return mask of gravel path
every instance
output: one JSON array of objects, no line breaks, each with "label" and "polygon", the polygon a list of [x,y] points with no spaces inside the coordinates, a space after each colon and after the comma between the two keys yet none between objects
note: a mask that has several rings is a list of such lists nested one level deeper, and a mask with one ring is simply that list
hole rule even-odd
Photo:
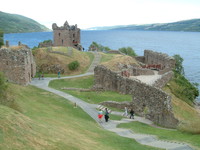
[{"label": "gravel path", "polygon": [[[104,122],[100,123],[98,120],[97,115],[98,115],[97,108],[101,107],[100,106],[95,104],[90,104],[83,101],[82,100],[71,95],[48,87],[49,82],[52,80],[58,79],[58,78],[44,78],[44,80],[42,80],[34,79],[31,83],[31,85],[33,85],[37,87],[53,93],[65,98],[65,99],[77,104],[78,107],[80,107],[89,115],[101,126],[105,129],[109,131],[114,132],[119,135],[125,137],[131,138],[142,144],[155,147],[161,148],[169,150],[193,150],[188,144],[173,142],[158,140],[156,136],[152,135],[141,134],[135,133],[130,130],[126,129],[117,128],[117,125],[121,123],[128,123],[132,121],[139,121],[148,124],[152,124],[152,122],[141,117],[135,117],[135,119],[123,119],[119,121],[110,120],[109,122]],[[93,66],[89,68],[87,73],[80,75],[64,77],[59,78],[60,79],[67,78],[73,78],[85,76],[93,74],[93,70],[95,66],[99,63],[100,59],[99,53],[95,53],[95,57],[94,62],[96,62],[91,65]],[[121,112],[112,112],[112,114],[122,115]]]}]

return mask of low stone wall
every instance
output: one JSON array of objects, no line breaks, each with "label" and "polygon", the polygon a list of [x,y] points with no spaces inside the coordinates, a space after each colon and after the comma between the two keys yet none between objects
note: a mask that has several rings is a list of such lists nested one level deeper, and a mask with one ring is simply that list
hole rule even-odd
[{"label": "low stone wall", "polygon": [[136,67],[135,67],[131,68],[130,72],[131,70],[131,75],[135,76],[144,75],[154,75],[154,71],[149,69],[140,68]]},{"label": "low stone wall", "polygon": [[115,50],[111,50],[106,53],[115,54],[120,54],[124,55],[126,54],[119,52],[121,51]]},{"label": "low stone wall", "polygon": [[126,106],[128,110],[132,108],[133,108],[132,103],[133,102],[128,102],[124,101],[126,102],[122,102],[108,101],[104,101],[106,102],[102,102],[99,104],[109,107],[111,107],[124,110],[124,109]]},{"label": "low stone wall", "polygon": [[166,73],[172,70],[171,68],[166,68],[162,70],[159,70],[158,74],[161,75]]},{"label": "low stone wall", "polygon": [[136,56],[135,59],[140,62],[144,64],[145,62],[145,57],[143,56]]},{"label": "low stone wall", "polygon": [[108,69],[104,66],[96,66],[94,70],[95,84],[99,87],[101,86],[103,89],[108,90],[119,92],[123,94],[129,94],[133,95],[133,97],[132,106],[137,114],[142,115],[143,115],[145,111],[149,119],[151,120],[155,123],[161,125],[165,127],[176,127],[178,123],[178,121],[174,116],[172,110],[171,102],[171,98],[168,94],[161,90],[157,88],[147,85],[136,80],[132,80],[128,78],[123,77],[112,71]]},{"label": "low stone wall", "polygon": [[168,71],[170,72],[167,72],[161,76],[161,78],[156,81],[153,85],[154,87],[161,88],[165,86],[172,78],[174,74],[172,71]]}]

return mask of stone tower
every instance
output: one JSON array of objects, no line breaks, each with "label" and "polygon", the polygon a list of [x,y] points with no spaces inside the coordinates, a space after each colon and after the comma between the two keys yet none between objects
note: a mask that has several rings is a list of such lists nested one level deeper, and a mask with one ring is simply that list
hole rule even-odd
[{"label": "stone tower", "polygon": [[59,27],[58,27],[56,23],[53,23],[52,27],[53,31],[54,37],[53,45],[56,46],[66,46],[73,47],[80,50],[82,49],[80,43],[80,29],[76,27],[78,26],[76,25],[74,25],[70,26],[67,21],[66,21],[63,26]]}]

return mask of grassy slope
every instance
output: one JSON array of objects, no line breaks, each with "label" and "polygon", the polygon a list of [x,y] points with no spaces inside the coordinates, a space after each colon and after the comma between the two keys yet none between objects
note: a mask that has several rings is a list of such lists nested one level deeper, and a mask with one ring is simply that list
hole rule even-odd
[{"label": "grassy slope", "polygon": [[102,57],[101,64],[114,71],[121,71],[121,67],[120,69],[119,64],[130,65],[135,65],[137,66],[138,64],[134,58],[126,55],[116,54],[102,54]]},{"label": "grassy slope", "polygon": [[198,147],[196,148],[200,149],[200,135],[196,134],[189,133],[178,131],[180,130],[170,130],[158,128],[152,127],[148,125],[138,122],[134,122],[126,124],[121,124],[117,127],[131,129],[133,131],[137,133],[142,133],[146,134],[157,135],[160,139],[165,140],[169,140],[182,142],[186,142],[192,145],[193,146]]},{"label": "grassy slope", "polygon": [[11,33],[28,32],[36,32],[51,31],[48,28],[31,19],[20,15],[5,13],[0,11],[0,30],[1,28],[4,32],[5,33]]},{"label": "grassy slope", "polygon": [[82,88],[91,88],[93,85],[94,77],[92,76],[87,76],[85,77],[76,78],[72,79],[68,79],[54,80],[50,82],[49,86],[62,91],[68,93],[72,95],[80,98],[85,101],[89,103],[99,103],[105,101],[120,101],[118,102],[127,101],[131,101],[132,99],[131,95],[123,95],[116,92],[109,91],[101,92],[82,92],[70,90],[61,90],[61,88],[65,87]]},{"label": "grassy slope", "polygon": [[0,105],[0,149],[19,149],[23,150],[28,149],[43,149],[76,150],[80,149],[85,150],[101,149],[112,150],[122,150],[133,149],[137,150],[150,149],[155,149],[150,147],[142,146],[131,139],[120,137],[113,133],[104,130],[85,113],[79,108],[74,108],[73,104],[62,98],[53,94],[36,88],[31,86],[26,87],[22,87],[17,85],[12,85],[15,90],[16,101],[20,107],[21,112],[16,111],[12,109],[2,105]]},{"label": "grassy slope", "polygon": [[[34,56],[36,61],[36,66],[37,64],[38,68],[43,68],[46,70],[47,70],[46,68],[52,65],[60,65],[65,71],[66,72],[62,75],[72,75],[84,73],[89,67],[91,63],[94,58],[94,56],[92,53],[88,52],[83,52],[73,49],[72,56],[68,56],[52,53],[47,52],[47,48],[41,48],[33,51]],[[69,70],[67,65],[71,62],[77,60],[80,64],[79,68],[75,69],[77,70],[71,71]],[[66,47],[53,47],[53,51],[58,51],[68,53],[68,48]],[[47,71],[43,71],[46,72],[45,75],[45,76],[49,76],[53,77],[57,76],[57,72],[51,72],[47,73]]]}]

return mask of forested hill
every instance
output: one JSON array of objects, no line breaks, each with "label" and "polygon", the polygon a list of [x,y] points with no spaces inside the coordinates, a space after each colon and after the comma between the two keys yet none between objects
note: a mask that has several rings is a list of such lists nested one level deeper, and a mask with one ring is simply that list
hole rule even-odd
[{"label": "forested hill", "polygon": [[92,28],[90,29],[101,30],[106,30],[110,29],[121,30],[139,30],[156,31],[185,31],[200,32],[200,19],[191,19],[193,20],[188,20],[175,22],[171,23],[155,24],[135,25],[126,25],[118,26],[102,27],[98,27]]},{"label": "forested hill", "polygon": [[0,11],[0,29],[4,31],[4,33],[13,33],[30,32],[37,32],[50,31],[50,29],[49,29],[43,25],[40,24],[32,19],[25,17],[20,15],[14,14],[5,13]]}]

